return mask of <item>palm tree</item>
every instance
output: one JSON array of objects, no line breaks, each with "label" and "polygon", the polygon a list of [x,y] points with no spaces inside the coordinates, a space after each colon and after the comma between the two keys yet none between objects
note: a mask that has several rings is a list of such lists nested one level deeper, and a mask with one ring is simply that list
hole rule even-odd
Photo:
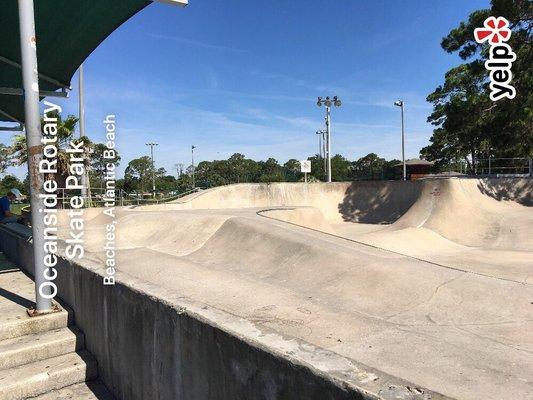
[{"label": "palm tree", "polygon": [[[57,120],[57,140],[56,145],[58,150],[57,159],[57,174],[47,174],[44,179],[55,179],[59,187],[64,187],[66,179],[69,175],[70,157],[66,150],[69,146],[70,142],[78,143],[80,140],[84,140],[86,151],[92,146],[92,142],[87,137],[83,137],[78,139],[73,137],[78,120],[78,118],[72,115],[63,120],[60,114],[56,111],[48,113],[48,119],[52,118]],[[16,165],[22,165],[27,162],[27,148],[25,135],[14,135],[13,142],[11,148],[11,155]],[[41,126],[44,126],[45,122],[44,119],[41,119]]]},{"label": "palm tree", "polygon": [[0,143],[0,174],[4,173],[4,172],[11,164],[11,151],[10,147],[5,146],[4,144]]}]

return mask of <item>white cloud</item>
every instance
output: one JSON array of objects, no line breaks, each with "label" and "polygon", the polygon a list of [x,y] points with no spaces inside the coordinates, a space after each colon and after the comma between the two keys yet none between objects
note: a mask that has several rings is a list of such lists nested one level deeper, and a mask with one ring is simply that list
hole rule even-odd
[{"label": "white cloud", "polygon": [[148,33],[147,36],[159,39],[168,40],[198,47],[214,50],[231,52],[242,53],[249,53],[248,50],[241,49],[229,46],[208,43],[186,38],[174,36],[152,33]]}]

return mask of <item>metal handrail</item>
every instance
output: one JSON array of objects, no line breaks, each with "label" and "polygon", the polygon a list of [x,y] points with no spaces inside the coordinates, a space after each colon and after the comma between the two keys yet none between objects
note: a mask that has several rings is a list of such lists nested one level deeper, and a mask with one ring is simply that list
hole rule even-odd
[{"label": "metal handrail", "polygon": [[[121,189],[116,189],[115,203],[119,206],[137,205],[150,204],[158,204],[170,202],[186,196],[203,190],[201,187],[197,187],[172,196],[160,198],[148,198],[139,193],[128,193]],[[103,199],[101,194],[106,192],[106,188],[91,188],[91,194],[86,196],[82,196],[85,202],[85,208],[102,206],[110,199]],[[66,208],[65,206],[75,194],[68,194],[69,189],[63,188],[58,188],[57,192],[58,208],[62,209]]]}]

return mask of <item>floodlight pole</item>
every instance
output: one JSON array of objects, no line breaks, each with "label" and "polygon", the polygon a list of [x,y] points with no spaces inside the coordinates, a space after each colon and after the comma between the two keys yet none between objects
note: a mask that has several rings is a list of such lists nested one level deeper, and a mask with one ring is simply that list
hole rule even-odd
[{"label": "floodlight pole", "polygon": [[150,142],[152,143],[146,143],[147,146],[150,146],[151,159],[152,169],[152,183],[153,197],[155,198],[156,189],[155,186],[155,171],[154,154],[153,150],[154,146],[158,146],[158,143],[154,143]]},{"label": "floodlight pole", "polygon": [[394,105],[400,107],[401,111],[401,133],[402,149],[402,153],[403,175],[403,180],[406,181],[407,175],[406,171],[405,152],[405,142],[404,121],[404,104],[403,100],[399,100],[394,103]]},{"label": "floodlight pole", "polygon": [[28,169],[30,184],[31,217],[34,265],[34,272],[36,299],[36,314],[49,313],[52,309],[52,291],[45,276],[52,276],[44,264],[44,223],[42,215],[38,211],[46,209],[40,196],[43,186],[43,176],[39,171],[39,164],[42,158],[41,130],[39,104],[39,90],[34,11],[34,0],[18,0],[22,75],[24,94],[25,124],[25,131],[27,147]]},{"label": "floodlight pole", "polygon": [[326,150],[327,152],[326,145],[326,130],[323,130],[322,133],[322,144],[323,152],[322,150],[323,156],[323,160],[325,177],[327,174],[327,165]]},{"label": "floodlight pole", "polygon": [[328,183],[331,183],[332,179],[331,166],[331,110],[330,106],[326,106],[326,126],[327,148],[327,179]]},{"label": "floodlight pole", "polygon": [[319,151],[318,153],[319,157],[322,157],[322,135],[321,131],[317,130],[316,133],[316,135],[321,135],[318,138],[318,147]]},{"label": "floodlight pole", "polygon": [[325,175],[327,175],[327,169],[326,148],[326,142],[325,138],[326,130],[317,130],[316,134],[319,135],[319,154],[323,160],[323,166]]},{"label": "floodlight pole", "polygon": [[403,180],[405,181],[407,177],[406,169],[405,152],[405,140],[404,119],[404,104],[402,100],[401,111],[401,118],[402,138],[402,153],[403,173]]},{"label": "floodlight pole", "polygon": [[330,183],[332,182],[331,161],[331,107],[332,103],[336,107],[341,107],[341,102],[336,95],[331,100],[329,96],[324,99],[322,97],[318,97],[317,105],[319,106],[326,105],[326,138],[327,160],[327,182]]},{"label": "floodlight pole", "polygon": [[194,149],[197,147],[193,145],[191,147],[192,169],[192,188],[195,189],[195,172],[194,155]]}]

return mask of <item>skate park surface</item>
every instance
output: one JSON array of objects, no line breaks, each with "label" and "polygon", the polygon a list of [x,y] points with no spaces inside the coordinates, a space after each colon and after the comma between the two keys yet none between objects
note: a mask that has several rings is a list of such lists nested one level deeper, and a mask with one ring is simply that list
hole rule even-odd
[{"label": "skate park surface", "polygon": [[[202,191],[168,204],[117,209],[117,281],[131,276],[192,301],[245,320],[260,332],[276,332],[288,341],[275,350],[290,359],[295,350],[286,344],[293,340],[327,351],[450,398],[463,399],[533,398],[533,347],[533,294],[530,270],[533,265],[533,186],[530,179],[432,179],[409,182],[298,183],[236,184]],[[95,208],[86,212],[85,261],[103,270],[106,226],[110,218]],[[310,362],[317,366],[329,363],[318,355]]]}]

